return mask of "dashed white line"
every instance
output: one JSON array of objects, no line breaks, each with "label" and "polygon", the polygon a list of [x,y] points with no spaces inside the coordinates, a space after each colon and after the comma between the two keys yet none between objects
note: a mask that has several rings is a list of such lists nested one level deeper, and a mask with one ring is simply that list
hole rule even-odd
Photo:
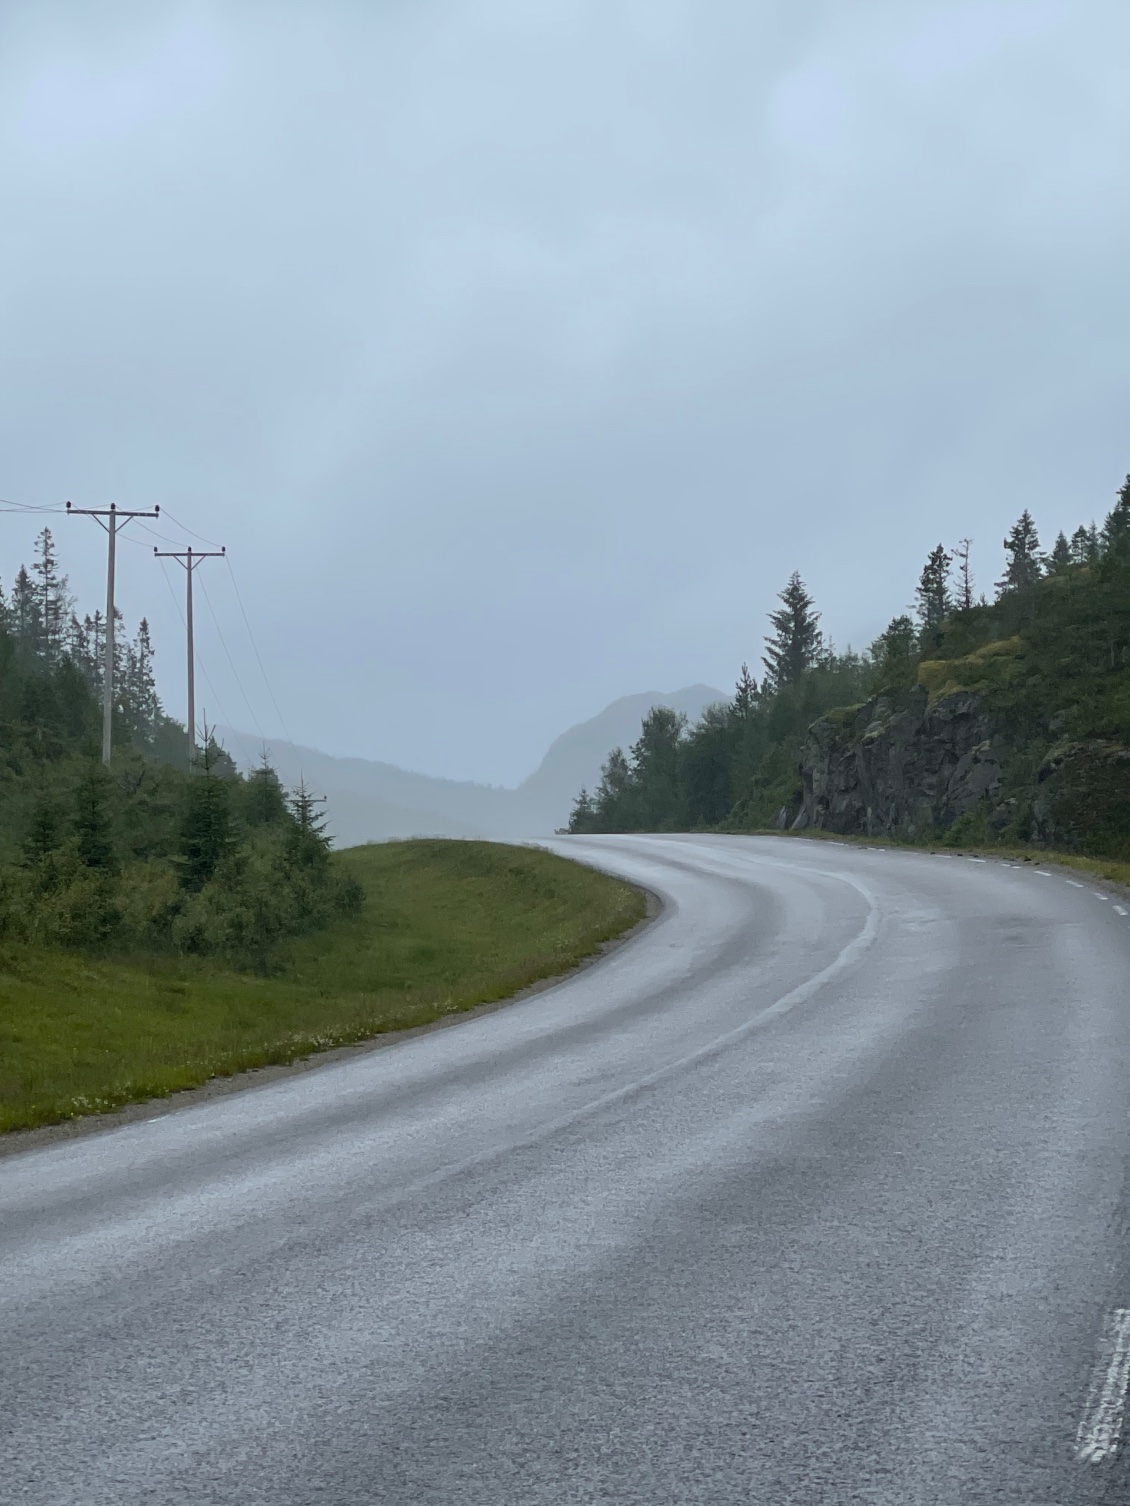
[{"label": "dashed white line", "polygon": [[1094,897],[1100,898],[1105,901],[1108,900],[1109,896],[1105,894],[1098,891],[1091,891]]},{"label": "dashed white line", "polygon": [[1032,871],[1040,876],[1049,877],[1054,877],[1050,872],[1043,870],[1034,870]]},{"label": "dashed white line", "polygon": [[1123,907],[1117,904],[1113,906],[1115,912],[1121,916],[1126,916],[1128,911]]},{"label": "dashed white line", "polygon": [[1072,887],[1076,888],[1081,889],[1085,887],[1083,884],[1077,881],[1070,880],[1066,880],[1066,883]]},{"label": "dashed white line", "polygon": [[967,860],[978,863],[987,863],[988,860],[979,857],[967,856]]},{"label": "dashed white line", "polygon": [[1099,1464],[1111,1459],[1118,1450],[1124,1418],[1127,1387],[1130,1382],[1130,1309],[1117,1309],[1108,1318],[1100,1346],[1100,1353],[1076,1439],[1076,1458],[1080,1463]]}]

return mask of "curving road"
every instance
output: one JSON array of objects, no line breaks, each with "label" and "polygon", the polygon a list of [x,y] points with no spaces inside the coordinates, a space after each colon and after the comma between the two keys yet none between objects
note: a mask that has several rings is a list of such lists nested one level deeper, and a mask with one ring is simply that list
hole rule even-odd
[{"label": "curving road", "polygon": [[562,839],[557,847],[651,886],[667,903],[656,924],[588,971],[506,1010],[257,1089],[0,1161],[0,1500],[46,1506],[267,1506],[757,1503],[1048,1506],[1130,1500],[1130,1469],[1118,1446],[1130,1357],[1130,918],[1116,895],[1026,867],[779,839],[657,838]]}]

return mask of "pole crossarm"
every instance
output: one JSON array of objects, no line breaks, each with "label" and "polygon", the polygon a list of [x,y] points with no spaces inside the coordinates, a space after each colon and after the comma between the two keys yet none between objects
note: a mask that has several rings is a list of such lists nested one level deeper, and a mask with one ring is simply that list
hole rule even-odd
[{"label": "pole crossarm", "polygon": [[209,558],[226,557],[226,546],[217,551],[195,551],[190,546],[184,550],[161,551],[154,546],[154,556],[158,558],[173,558],[186,569],[186,615],[185,619],[187,646],[187,747],[188,769],[191,774],[195,761],[196,746],[195,739],[195,682],[193,604],[192,578],[195,570],[203,560]]},{"label": "pole crossarm", "polygon": [[92,516],[108,535],[107,596],[103,682],[103,764],[110,765],[112,749],[112,720],[114,697],[115,611],[114,603],[117,528],[134,518],[160,518],[159,505],[149,510],[119,510],[115,503],[104,509],[74,508],[68,499],[66,503],[66,514]]}]

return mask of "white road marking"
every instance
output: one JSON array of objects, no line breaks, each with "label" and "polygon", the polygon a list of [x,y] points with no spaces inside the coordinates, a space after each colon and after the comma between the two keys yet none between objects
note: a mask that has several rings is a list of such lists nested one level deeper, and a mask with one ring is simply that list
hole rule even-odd
[{"label": "white road marking", "polygon": [[1050,872],[1042,870],[1032,870],[1040,876],[1050,877],[1054,876]]},{"label": "white road marking", "polygon": [[1085,887],[1083,884],[1077,881],[1067,880],[1066,883],[1071,886],[1081,889]]},{"label": "white road marking", "polygon": [[1098,891],[1092,891],[1093,896],[1101,899],[1105,901],[1110,897]]},{"label": "white road marking", "polygon": [[1100,1346],[1100,1354],[1076,1438],[1076,1458],[1081,1463],[1100,1464],[1112,1458],[1118,1450],[1124,1418],[1127,1387],[1130,1382],[1130,1309],[1116,1309],[1108,1319]]},{"label": "white road marking", "polygon": [[967,860],[979,863],[986,863],[988,860],[978,857],[967,856]]},{"label": "white road marking", "polygon": [[1126,916],[1128,912],[1125,908],[1119,905],[1114,905],[1114,909],[1116,913],[1122,916]]}]

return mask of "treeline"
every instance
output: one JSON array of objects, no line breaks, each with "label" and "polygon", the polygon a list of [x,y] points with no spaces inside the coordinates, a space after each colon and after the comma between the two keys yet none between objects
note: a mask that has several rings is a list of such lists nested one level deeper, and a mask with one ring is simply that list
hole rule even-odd
[{"label": "treeline", "polygon": [[1102,527],[1082,524],[1069,539],[1062,531],[1046,553],[1027,509],[1004,540],[1006,567],[991,600],[974,590],[969,540],[932,550],[916,583],[914,611],[899,614],[866,650],[838,652],[822,633],[815,604],[798,573],[791,576],[770,616],[759,683],[744,663],[731,701],[708,708],[695,725],[665,707],[651,709],[632,748],[609,753],[597,791],[581,790],[570,817],[570,832],[766,828],[791,819],[801,801],[798,762],[809,726],[830,711],[883,698],[888,706],[926,693],[924,664],[965,657],[992,641],[1022,643],[1024,672],[992,691],[995,709],[1008,721],[1020,765],[1030,778],[1035,761],[1057,739],[1072,736],[1130,740],[1130,475]]},{"label": "treeline", "polygon": [[103,619],[97,614],[79,619],[47,529],[38,538],[32,571],[21,567],[9,594],[0,590],[0,940],[132,951],[214,954],[257,967],[269,966],[272,946],[284,937],[324,925],[334,914],[354,910],[362,898],[354,883],[341,879],[333,867],[319,803],[304,787],[288,795],[267,762],[246,779],[211,737],[190,774],[185,768],[186,729],[165,713],[155,687],[152,642],[144,619],[133,639],[115,640],[115,754],[109,769],[100,763]]}]

